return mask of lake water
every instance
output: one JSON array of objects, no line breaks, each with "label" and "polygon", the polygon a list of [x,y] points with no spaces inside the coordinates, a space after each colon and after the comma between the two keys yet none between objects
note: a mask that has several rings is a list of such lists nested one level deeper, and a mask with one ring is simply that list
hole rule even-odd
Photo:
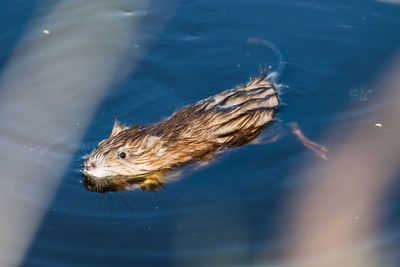
[{"label": "lake water", "polygon": [[[400,44],[400,5],[367,0],[336,1],[316,0],[287,1],[269,0],[229,1],[177,1],[173,8],[154,2],[149,6],[142,22],[139,41],[133,40],[128,50],[127,61],[140,55],[140,59],[131,73],[119,68],[120,79],[115,81],[93,115],[89,126],[31,243],[23,261],[22,266],[296,266],[296,262],[287,260],[284,255],[294,247],[284,232],[287,226],[295,223],[288,214],[297,204],[289,195],[311,183],[301,174],[314,166],[305,163],[319,160],[311,151],[306,149],[291,133],[287,123],[295,121],[307,136],[319,143],[326,144],[330,130],[341,131],[346,136],[347,129],[365,121],[360,119],[363,110],[372,106],[381,88],[370,86],[394,56]],[[280,97],[284,105],[278,114],[276,123],[263,133],[265,139],[279,132],[280,138],[275,142],[256,145],[250,144],[232,149],[214,159],[204,168],[189,171],[182,180],[166,185],[166,189],[155,192],[128,191],[102,194],[85,191],[81,171],[82,158],[101,140],[109,136],[115,118],[127,125],[146,124],[165,118],[177,109],[244,82],[257,73],[259,68],[270,65],[276,69],[278,62],[276,55],[268,48],[246,42],[253,37],[270,41],[283,53],[285,64],[279,80],[283,85]],[[379,232],[366,241],[364,250],[378,252],[384,260],[379,266],[399,266],[400,231],[397,226],[400,219],[400,195],[394,191],[382,204]],[[35,11],[45,12],[37,1],[6,1],[0,2],[0,65],[4,68]],[[142,50],[141,39],[150,40],[148,48]]]}]

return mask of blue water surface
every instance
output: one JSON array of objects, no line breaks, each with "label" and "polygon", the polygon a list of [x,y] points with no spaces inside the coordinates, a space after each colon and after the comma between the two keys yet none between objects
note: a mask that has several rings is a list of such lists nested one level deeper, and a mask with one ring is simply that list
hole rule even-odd
[{"label": "blue water surface", "polygon": [[[134,58],[139,53],[142,57],[133,72],[126,74],[123,69],[119,71],[125,79],[117,79],[95,113],[90,126],[57,192],[25,257],[24,266],[289,266],[282,257],[293,245],[286,239],[284,227],[292,223],[287,213],[295,205],[289,196],[293,191],[306,184],[299,173],[298,165],[316,157],[291,135],[286,123],[296,121],[307,135],[317,142],[324,143],[324,137],[330,129],[346,132],[347,128],[356,123],[361,109],[373,104],[368,100],[362,102],[356,93],[369,89],[371,99],[380,92],[380,88],[368,88],[394,55],[400,44],[400,6],[369,0],[332,1],[322,0],[280,1],[276,0],[218,1],[183,0],[178,2],[175,11],[154,3],[149,7],[148,16],[143,21],[141,36],[152,40],[151,47],[141,51],[134,39],[126,59]],[[166,189],[155,192],[130,191],[102,194],[85,191],[80,170],[81,158],[109,135],[115,118],[127,125],[146,124],[165,118],[177,109],[244,82],[257,73],[259,68],[271,65],[274,70],[278,64],[277,56],[268,48],[246,42],[253,37],[268,40],[276,45],[284,55],[285,67],[278,81],[283,84],[281,99],[284,105],[270,131],[282,133],[277,142],[234,148],[214,160],[207,167],[189,172],[182,180],[166,185]],[[43,9],[34,1],[15,1],[7,0],[0,3],[1,24],[0,37],[0,66],[4,67],[36,8]],[[400,220],[399,196],[395,193],[382,209],[386,215],[379,235],[371,243],[372,250],[378,250],[389,259],[385,266],[399,266],[400,258],[396,254],[400,246],[400,238],[396,223]],[[151,31],[156,17],[163,17],[167,23],[158,31]]]}]

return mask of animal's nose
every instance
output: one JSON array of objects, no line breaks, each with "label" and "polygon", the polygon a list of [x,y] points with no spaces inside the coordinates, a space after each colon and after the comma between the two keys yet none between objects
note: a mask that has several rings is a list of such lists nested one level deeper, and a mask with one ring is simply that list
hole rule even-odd
[{"label": "animal's nose", "polygon": [[86,170],[90,170],[95,168],[96,166],[97,165],[93,162],[92,162],[88,163],[90,162],[85,162],[84,166]]}]

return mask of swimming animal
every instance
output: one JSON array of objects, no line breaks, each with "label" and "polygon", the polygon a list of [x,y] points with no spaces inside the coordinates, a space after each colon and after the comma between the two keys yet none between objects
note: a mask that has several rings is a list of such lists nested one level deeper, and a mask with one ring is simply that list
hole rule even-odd
[{"label": "swimming animal", "polygon": [[263,72],[248,82],[195,103],[184,107],[165,120],[150,125],[126,127],[116,121],[109,137],[101,141],[95,149],[89,154],[84,163],[83,174],[87,177],[84,184],[88,190],[100,192],[125,190],[133,183],[138,184],[144,190],[157,190],[163,183],[163,176],[170,171],[189,163],[209,160],[216,154],[228,148],[244,144],[254,139],[266,125],[272,121],[280,106],[280,102],[276,87],[268,78],[267,72]]}]

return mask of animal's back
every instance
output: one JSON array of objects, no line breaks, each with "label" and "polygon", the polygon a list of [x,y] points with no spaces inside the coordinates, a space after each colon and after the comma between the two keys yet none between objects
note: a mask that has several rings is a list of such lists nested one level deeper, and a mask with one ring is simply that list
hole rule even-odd
[{"label": "animal's back", "polygon": [[167,148],[174,148],[174,155],[182,161],[191,157],[195,157],[217,149],[221,147],[229,146],[245,137],[251,136],[259,132],[260,128],[272,120],[276,112],[279,105],[279,99],[275,86],[266,78],[266,74],[255,78],[246,83],[203,100],[197,103],[185,107],[173,114],[170,118],[157,124],[153,125],[153,133],[161,137],[169,143],[175,143],[172,145],[168,145]]}]

